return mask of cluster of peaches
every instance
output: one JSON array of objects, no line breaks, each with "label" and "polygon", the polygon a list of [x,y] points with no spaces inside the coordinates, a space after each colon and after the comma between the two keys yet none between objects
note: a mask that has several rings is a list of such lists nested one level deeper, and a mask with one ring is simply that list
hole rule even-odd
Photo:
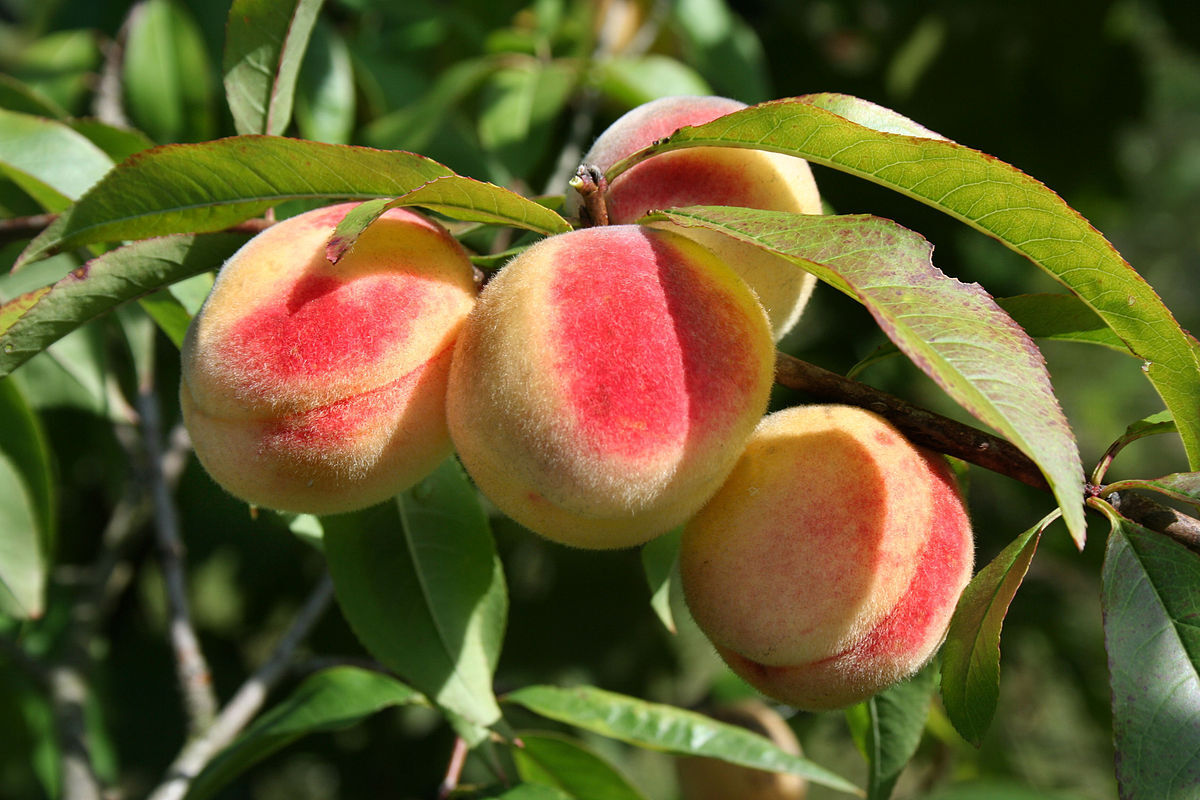
[{"label": "cluster of peaches", "polygon": [[[511,518],[549,539],[588,549],[634,546],[684,524],[679,560],[685,596],[694,617],[732,669],[766,694],[803,709],[837,708],[861,700],[916,671],[938,645],[974,561],[969,522],[944,459],[914,447],[887,422],[869,412],[842,406],[800,406],[766,416],[776,341],[797,321],[813,279],[777,257],[716,234],[633,223],[651,209],[706,203],[820,214],[820,201],[806,161],[746,149],[696,148],[657,155],[622,173],[603,191],[611,223],[545,238],[502,267],[480,292],[468,254],[441,225],[410,210],[392,209],[367,228],[347,256],[333,266],[326,258],[326,242],[352,203],[312,211],[273,225],[227,261],[184,343],[181,404],[196,453],[215,481],[250,504],[325,515],[378,503],[420,481],[453,451],[485,497]],[[742,106],[722,98],[669,98],[633,110],[602,135],[584,161],[601,170],[683,125],[703,123]],[[568,211],[578,211],[578,194],[569,191]]]}]

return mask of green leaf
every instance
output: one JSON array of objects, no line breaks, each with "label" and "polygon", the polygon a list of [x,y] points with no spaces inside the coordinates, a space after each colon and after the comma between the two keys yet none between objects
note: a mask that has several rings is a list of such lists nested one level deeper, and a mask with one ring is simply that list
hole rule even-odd
[{"label": "green leaf", "polygon": [[799,775],[813,782],[847,793],[861,795],[861,791],[850,782],[806,759],[786,753],[764,737],[737,726],[717,721],[702,714],[589,687],[561,688],[535,684],[510,693],[503,700],[523,706],[539,715],[638,746],[683,755],[707,756],[754,768]]},{"label": "green leaf", "polygon": [[0,109],[0,173],[12,180],[48,211],[60,211],[82,195],[112,167],[114,161],[87,138],[63,123],[48,119]]},{"label": "green leaf", "polygon": [[141,241],[109,252],[90,261],[54,284],[17,297],[0,307],[0,376],[7,375],[30,358],[90,320],[100,316],[121,304],[198,273],[217,268],[246,240],[247,236],[232,234],[207,234],[198,236],[179,235]]},{"label": "green leaf", "polygon": [[116,127],[93,119],[73,119],[68,123],[72,129],[84,136],[108,155],[113,163],[118,163],[134,154],[154,147],[155,143],[141,132],[133,129]]},{"label": "green leaf", "polygon": [[1105,488],[1105,493],[1137,489],[1155,492],[1194,506],[1200,506],[1200,473],[1177,473],[1153,479],[1134,479],[1110,483]]},{"label": "green leaf", "polygon": [[323,0],[234,0],[229,11],[223,65],[226,96],[238,133],[283,135],[290,122],[297,79],[308,43]]},{"label": "green leaf", "polygon": [[90,243],[139,239],[176,233],[198,233],[218,231],[252,217],[287,199],[360,198],[400,196],[431,180],[453,174],[448,168],[420,155],[265,136],[245,136],[197,144],[165,145],[134,156],[110,171],[108,175],[37,237],[18,260],[17,267],[60,251]]},{"label": "green leaf", "polygon": [[338,225],[328,244],[327,256],[334,264],[341,259],[367,227],[390,208],[420,206],[447,214],[463,220],[519,227],[548,235],[570,231],[570,225],[558,214],[531,200],[498,186],[455,175],[436,179],[390,201],[384,198],[364,202],[350,212]]},{"label": "green leaf", "polygon": [[500,67],[500,59],[488,56],[457,62],[441,73],[433,84],[417,101],[378,118],[367,126],[364,133],[368,143],[383,147],[396,147],[416,151],[425,151],[444,125],[451,111]]},{"label": "green leaf", "polygon": [[156,141],[201,140],[212,136],[216,128],[212,74],[202,33],[191,14],[174,0],[147,0],[133,8],[124,52],[123,77],[127,107],[132,119]]},{"label": "green leaf", "polygon": [[526,783],[517,786],[493,797],[497,800],[580,800],[553,787],[544,784]]},{"label": "green leaf", "polygon": [[575,85],[576,71],[560,63],[530,59],[515,66],[501,68],[490,75],[484,87],[483,102],[478,125],[480,141],[486,149],[496,154],[513,176],[526,177],[540,159],[544,158],[552,131],[552,124],[565,106]]},{"label": "green leaf", "polygon": [[295,116],[300,135],[307,139],[331,143],[344,143],[349,142],[355,127],[356,103],[353,62],[345,39],[331,26],[318,20],[304,58],[298,82],[295,109]]},{"label": "green leaf", "polygon": [[1178,429],[1172,414],[1168,410],[1150,416],[1129,425],[1124,433],[1114,445],[1118,450],[1131,443],[1147,436],[1171,433],[1177,433]]},{"label": "green leaf", "polygon": [[409,687],[387,675],[355,667],[344,666],[327,669],[310,676],[288,697],[262,715],[232,743],[213,758],[196,778],[186,796],[186,800],[202,800],[209,797],[244,771],[295,740],[312,733],[345,729],[384,709],[396,706],[428,703],[423,697]]},{"label": "green leaf", "polygon": [[54,479],[47,441],[39,423],[22,394],[12,380],[0,379],[0,446],[0,519],[0,610],[12,617],[27,619],[40,617],[44,610],[46,579],[53,549],[55,520],[55,498]]},{"label": "green leaf", "polygon": [[519,775],[526,782],[543,784],[561,790],[571,797],[583,800],[645,800],[645,798],[617,769],[577,740],[560,734],[524,731],[517,735],[521,745],[511,750]]},{"label": "green leaf", "polygon": [[1114,742],[1116,747],[1116,771],[1122,798],[1164,800],[1193,799],[1200,782],[1200,750],[1197,746],[1197,710],[1200,706],[1200,568],[1200,556],[1167,537],[1110,513],[1113,524],[1103,567],[1101,596],[1112,693]]},{"label": "green leaf", "polygon": [[863,303],[889,339],[966,410],[1001,433],[1038,465],[1054,491],[1072,535],[1082,548],[1086,529],[1083,511],[1083,471],[1073,434],[1056,398],[1041,353],[1030,339],[981,287],[947,277],[930,262],[932,246],[920,236],[888,220],[870,216],[820,216],[720,207],[695,207],[650,215],[649,219],[665,219],[682,226],[709,228],[781,255]]},{"label": "green leaf", "polygon": [[920,126],[880,107],[843,95],[822,94],[776,101],[741,110],[704,125],[686,128],[611,168],[609,179],[632,164],[661,152],[692,146],[726,146],[762,149],[794,155],[870,180],[927,204],[995,238],[1028,259],[1078,294],[1145,365],[1147,375],[1177,420],[1192,469],[1200,469],[1200,416],[1194,413],[1195,398],[1200,395],[1200,352],[1150,286],[1086,220],[1043,184],[1002,161],[946,140],[909,134]]},{"label": "green leaf", "polygon": [[324,548],[342,611],[360,640],[373,655],[440,706],[476,726],[488,727],[501,717],[492,689],[492,677],[500,650],[507,613],[507,598],[501,565],[496,554],[487,519],[474,490],[456,461],[450,458],[421,483],[396,498],[396,502],[378,505],[357,514],[324,517]]},{"label": "green leaf", "polygon": [[1046,293],[1023,295],[997,299],[997,303],[1033,338],[1096,344],[1128,355],[1132,355],[1128,347],[1104,322],[1094,310],[1074,295]]},{"label": "green leaf", "polygon": [[37,89],[24,83],[11,75],[0,73],[0,108],[11,111],[59,120],[64,120],[68,115],[67,111]]},{"label": "green leaf", "polygon": [[945,643],[942,649],[941,690],[944,706],[952,723],[964,739],[978,746],[994,715],[999,695],[999,644],[1002,626],[1010,604],[1025,576],[1043,531],[1058,516],[1056,511],[1016,538],[971,580],[961,596],[949,626]]},{"label": "green leaf", "polygon": [[936,687],[936,667],[930,663],[914,677],[892,687],[847,711],[856,740],[868,760],[868,800],[886,800],[890,798],[899,776],[917,751],[929,713],[931,699]]},{"label": "green leaf", "polygon": [[698,69],[717,94],[721,94],[747,102],[757,102],[771,96],[766,58],[756,33],[748,24],[733,13],[725,0],[674,0],[669,5],[670,27],[680,33],[686,62]]},{"label": "green leaf", "polygon": [[650,54],[637,57],[620,57],[604,60],[599,66],[599,85],[601,90],[620,104],[631,108],[661,97],[680,95],[709,95],[714,93],[705,80],[691,67],[671,57],[660,54]]},{"label": "green leaf", "polygon": [[676,528],[666,534],[656,537],[644,545],[641,552],[643,569],[651,592],[651,607],[668,631],[676,634],[676,626],[670,602],[671,594],[679,592],[678,552],[683,528]]}]

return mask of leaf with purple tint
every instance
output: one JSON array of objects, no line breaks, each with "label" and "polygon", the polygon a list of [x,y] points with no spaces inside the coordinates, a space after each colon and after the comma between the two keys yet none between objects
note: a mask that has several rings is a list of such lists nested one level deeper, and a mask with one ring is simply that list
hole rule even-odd
[{"label": "leaf with purple tint", "polygon": [[978,284],[965,284],[943,274],[931,262],[932,247],[924,238],[888,220],[865,215],[829,217],[722,207],[694,207],[651,215],[684,227],[707,228],[781,255],[864,304],[889,339],[967,411],[1011,441],[1036,463],[1051,485],[1072,535],[1081,548],[1085,537],[1082,466],[1073,434],[1054,394],[1042,355],[1029,337]]}]

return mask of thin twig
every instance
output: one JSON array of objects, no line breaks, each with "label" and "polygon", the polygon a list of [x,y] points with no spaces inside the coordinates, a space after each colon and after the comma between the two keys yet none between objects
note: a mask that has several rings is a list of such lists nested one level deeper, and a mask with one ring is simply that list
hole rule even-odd
[{"label": "thin twig", "polygon": [[192,739],[186,744],[168,770],[165,779],[150,796],[149,800],[178,800],[184,796],[196,777],[218,752],[228,745],[259,711],[269,693],[287,673],[293,653],[327,609],[333,596],[333,584],[327,573],[317,585],[268,659],[238,690],[203,734]]},{"label": "thin twig", "polygon": [[819,400],[858,406],[874,412],[886,418],[909,439],[919,445],[1008,476],[1035,488],[1050,491],[1049,485],[1034,462],[1008,441],[914,405],[862,383],[844,377],[783,353],[777,353],[775,379],[780,385],[803,392]]},{"label": "thin twig", "polygon": [[178,512],[162,468],[164,454],[160,443],[162,434],[157,392],[148,378],[138,390],[138,412],[141,420],[143,444],[145,448],[147,477],[154,506],[155,527],[170,613],[169,630],[176,658],[177,673],[184,699],[191,735],[198,735],[212,723],[216,713],[217,703],[211,680],[211,674],[192,623],[187,590],[185,549],[180,532]]},{"label": "thin twig", "polygon": [[461,737],[456,737],[450,760],[445,777],[439,787],[438,794],[439,800],[445,800],[457,788],[469,749],[465,740]]}]

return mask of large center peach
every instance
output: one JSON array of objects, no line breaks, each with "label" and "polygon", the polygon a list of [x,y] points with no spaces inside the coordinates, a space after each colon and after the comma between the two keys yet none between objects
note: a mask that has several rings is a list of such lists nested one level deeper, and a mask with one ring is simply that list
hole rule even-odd
[{"label": "large center peach", "polygon": [[503,268],[485,289],[456,346],[448,397],[449,428],[463,463],[482,490],[511,517],[549,538],[581,546],[620,547],[639,543],[683,521],[717,489],[765,407],[772,377],[773,349],[764,314],[745,284],[710,252],[681,236],[636,226],[615,226],[577,231],[543,240]]},{"label": "large center peach", "polygon": [[220,485],[251,503],[292,511],[332,513],[375,503],[417,482],[451,451],[444,419],[444,391],[453,341],[476,296],[471,263],[462,249],[442,227],[409,210],[390,210],[365,231],[348,255],[335,266],[325,258],[325,242],[354,204],[342,204],[302,214],[271,227],[246,244],[223,267],[207,301],[189,329],[183,348],[182,409],[199,459]]}]

